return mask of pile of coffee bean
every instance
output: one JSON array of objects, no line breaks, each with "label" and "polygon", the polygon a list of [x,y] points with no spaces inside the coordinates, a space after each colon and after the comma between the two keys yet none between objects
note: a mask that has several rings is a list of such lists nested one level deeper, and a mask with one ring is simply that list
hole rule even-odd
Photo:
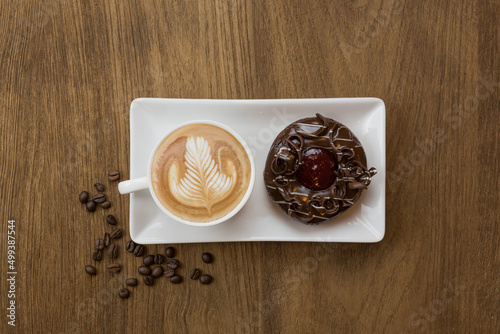
[{"label": "pile of coffee bean", "polygon": [[[152,255],[154,254],[146,255],[143,259],[143,263],[138,268],[138,273],[143,276],[143,281],[146,286],[150,286],[154,285],[155,280],[161,278],[162,276],[168,278],[172,284],[178,284],[182,282],[184,278],[175,271],[180,267],[180,262],[176,259],[173,258],[176,254],[174,247],[166,247],[165,252],[168,259],[166,261],[162,254]],[[200,279],[200,284],[210,284],[213,280],[212,276],[205,274],[202,275],[200,268],[195,268],[191,270],[189,277],[193,280],[197,280]],[[202,261],[206,263],[211,263],[213,260],[211,253],[202,253]],[[166,268],[161,265],[165,262]],[[133,248],[130,245],[130,253]],[[128,242],[132,245],[133,241]]]},{"label": "pile of coffee bean", "polygon": [[[172,284],[178,284],[183,282],[183,277],[175,272],[180,266],[180,262],[176,259],[172,258],[175,254],[175,250],[172,246],[165,249],[168,260],[161,254],[150,254],[143,257],[142,263],[138,268],[138,273],[143,276],[143,283],[147,286],[153,286],[156,280],[162,277],[168,278]],[[214,278],[207,274],[203,274],[199,268],[195,268],[190,271],[189,276],[191,280],[199,280],[201,284],[210,284]],[[127,243],[127,251],[137,256],[141,256],[144,252],[144,246],[137,244],[130,239]],[[122,269],[120,264],[113,263],[108,265],[108,271],[112,273],[117,273]],[[202,261],[206,263],[212,263],[214,257],[209,253],[203,253],[201,257]],[[130,294],[129,289],[121,288],[118,293],[121,298],[128,298]],[[98,239],[95,243],[96,249],[94,253],[105,247],[102,239]],[[137,286],[138,282],[136,278],[128,278],[125,283],[128,286]],[[117,258],[114,254],[115,244],[109,245],[109,257],[112,259]],[[85,270],[90,275],[96,275],[96,269],[92,266],[86,266]],[[120,229],[116,229],[111,235],[122,234]],[[165,263],[166,268],[161,264]],[[121,232],[113,233],[118,230]]]},{"label": "pile of coffee bean", "polygon": [[[156,279],[163,277],[168,278],[172,284],[178,284],[183,282],[183,278],[176,271],[180,267],[180,262],[175,258],[176,252],[174,247],[167,247],[165,250],[166,260],[164,255],[160,254],[152,254],[146,255],[146,247],[129,240],[125,247],[126,251],[138,257],[144,256],[142,260],[142,264],[138,268],[138,273],[143,276],[143,281],[146,286],[153,286]],[[116,228],[110,232],[105,232],[103,238],[99,238],[94,241],[94,249],[91,257],[93,261],[97,262],[102,260],[104,250],[107,249],[109,259],[114,260],[118,258],[119,254],[119,247],[114,241],[120,239],[123,235],[121,228]],[[107,199],[104,193],[105,187],[100,183],[95,183],[94,185],[98,193],[89,200],[90,196],[87,191],[80,192],[79,201],[85,204],[88,211],[93,213],[96,209],[98,204],[105,209],[109,209],[112,205]],[[210,284],[213,279],[211,275],[203,274],[199,268],[195,268],[190,271],[189,276],[191,280],[199,280],[201,284]],[[107,265],[107,270],[111,273],[119,273],[122,269],[121,264],[115,263],[111,263]],[[114,226],[119,223],[115,216],[110,214],[106,216],[106,222],[110,225]],[[108,173],[108,181],[114,181],[119,180],[120,174],[116,171],[112,171]],[[125,282],[126,287],[136,287],[139,281],[135,278],[128,278]],[[202,261],[206,263],[212,263],[214,257],[209,253],[203,253],[201,257]],[[118,292],[119,297],[127,299],[130,295],[130,291],[126,288],[121,288]],[[91,265],[86,265],[85,270],[89,275],[97,275],[97,269]]]},{"label": "pile of coffee bean", "polygon": [[[179,267],[179,261],[171,258],[175,255],[175,251],[173,247],[168,247],[165,251],[166,256],[169,258],[166,262],[164,256],[161,254],[152,255],[148,255],[143,258],[143,265],[139,266],[138,269],[139,274],[144,276],[143,280],[145,285],[149,286],[153,285],[155,280],[163,276],[164,277],[169,278],[171,283],[177,284],[182,282],[182,277],[176,274],[175,269]],[[165,263],[167,268],[164,268],[161,264]],[[152,269],[150,267],[156,265]]]}]

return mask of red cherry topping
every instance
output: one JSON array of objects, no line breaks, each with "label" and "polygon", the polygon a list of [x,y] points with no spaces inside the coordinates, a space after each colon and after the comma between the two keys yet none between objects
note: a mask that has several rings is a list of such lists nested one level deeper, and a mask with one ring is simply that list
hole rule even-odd
[{"label": "red cherry topping", "polygon": [[334,182],[336,177],[335,170],[335,159],[333,153],[324,148],[318,147],[310,147],[303,152],[302,159],[302,164],[300,165],[295,173],[296,178],[299,183],[308,188],[314,190],[321,190],[330,187]]}]

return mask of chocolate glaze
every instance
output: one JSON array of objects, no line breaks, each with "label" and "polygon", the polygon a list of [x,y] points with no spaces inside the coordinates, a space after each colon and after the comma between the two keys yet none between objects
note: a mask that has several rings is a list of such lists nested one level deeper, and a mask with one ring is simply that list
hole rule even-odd
[{"label": "chocolate glaze", "polygon": [[[359,198],[362,192],[370,183],[372,178],[377,172],[375,168],[366,169],[366,156],[364,150],[356,136],[344,125],[329,118],[316,113],[316,117],[304,118],[289,125],[279,134],[273,143],[267,158],[264,179],[270,197],[289,215],[304,224],[321,224],[341,214],[351,207]],[[336,175],[335,180],[330,187],[320,190],[313,190],[306,187],[297,181],[295,174],[302,161],[302,153],[309,147],[318,147],[326,149],[332,153],[336,160],[335,171]]]}]

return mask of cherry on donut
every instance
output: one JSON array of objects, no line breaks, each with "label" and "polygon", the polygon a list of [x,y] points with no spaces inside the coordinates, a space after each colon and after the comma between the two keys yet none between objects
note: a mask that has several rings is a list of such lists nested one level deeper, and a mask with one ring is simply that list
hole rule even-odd
[{"label": "cherry on donut", "polygon": [[334,182],[336,178],[336,172],[335,174],[336,165],[335,158],[332,152],[324,148],[318,147],[310,147],[305,150],[302,155],[302,163],[298,168],[295,174],[297,181],[304,186],[313,190],[321,190],[330,187]]}]

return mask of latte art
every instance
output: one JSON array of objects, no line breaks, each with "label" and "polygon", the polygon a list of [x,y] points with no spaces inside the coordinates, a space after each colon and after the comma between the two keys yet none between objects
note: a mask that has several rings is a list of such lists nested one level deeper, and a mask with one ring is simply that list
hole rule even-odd
[{"label": "latte art", "polygon": [[168,172],[169,185],[173,195],[178,201],[186,205],[206,208],[210,217],[212,205],[226,198],[232,191],[236,182],[237,175],[234,164],[231,160],[226,160],[227,169],[230,173],[229,177],[220,170],[222,163],[220,154],[224,147],[219,148],[218,153],[218,162],[214,162],[208,142],[202,137],[188,137],[186,145],[186,150],[184,162],[187,170],[183,178],[179,179],[179,168],[177,160],[172,163]]},{"label": "latte art", "polygon": [[151,174],[153,189],[157,198],[168,211],[178,217],[191,222],[209,222],[214,221],[225,216],[238,206],[245,195],[249,186],[252,172],[250,160],[244,147],[232,134],[225,130],[216,126],[207,124],[196,124],[183,127],[175,131],[166,138],[157,150],[153,159]]}]

